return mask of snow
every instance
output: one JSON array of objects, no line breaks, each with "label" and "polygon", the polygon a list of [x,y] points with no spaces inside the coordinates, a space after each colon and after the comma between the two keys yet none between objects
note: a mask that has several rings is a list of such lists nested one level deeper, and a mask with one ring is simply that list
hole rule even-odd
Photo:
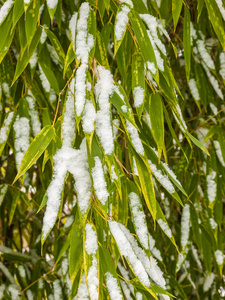
[{"label": "snow", "polygon": [[200,99],[200,98],[196,82],[194,78],[193,78],[189,80],[189,87],[192,95],[195,100],[199,101]]},{"label": "snow", "polygon": [[122,105],[121,108],[121,110],[125,113],[127,113],[127,106],[126,105]]},{"label": "snow", "polygon": [[103,168],[102,163],[99,157],[97,156],[94,157],[95,162],[95,166],[93,167],[91,172],[92,172],[93,183],[96,194],[99,200],[102,204],[103,205],[105,205],[108,198],[109,194],[107,190],[107,185],[104,176]]},{"label": "snow", "polygon": [[4,121],[2,128],[0,130],[0,144],[2,144],[6,142],[8,136],[8,132],[10,128],[10,125],[13,119],[14,114],[13,112],[9,112]]},{"label": "snow", "polygon": [[153,256],[158,259],[158,260],[162,262],[163,260],[160,252],[155,246],[155,241],[151,235],[149,234],[148,233],[150,245],[150,250]]},{"label": "snow", "polygon": [[135,87],[133,91],[134,97],[134,107],[136,107],[136,108],[141,106],[143,104],[144,100],[144,96],[145,92],[143,88],[139,86]]},{"label": "snow", "polygon": [[88,288],[91,300],[98,300],[99,298],[98,287],[99,283],[98,276],[98,267],[97,260],[95,256],[93,256],[92,259],[92,264],[88,271],[87,280],[88,284]]},{"label": "snow", "polygon": [[40,65],[39,63],[40,78],[42,85],[46,93],[49,93],[51,88],[50,84]]},{"label": "snow", "polygon": [[225,167],[225,162],[223,158],[222,151],[220,145],[220,143],[218,141],[214,140],[213,142],[216,152],[216,154],[219,160],[223,167]]},{"label": "snow", "polygon": [[61,201],[61,195],[63,188],[65,178],[68,170],[72,174],[75,180],[75,188],[77,191],[79,208],[82,214],[86,213],[89,206],[91,194],[91,182],[88,164],[86,146],[86,140],[84,139],[81,144],[80,149],[77,150],[72,148],[63,146],[60,150],[57,151],[53,158],[54,164],[53,171],[53,178],[48,188],[46,193],[48,198],[46,211],[44,216],[43,225],[43,237],[44,239],[53,226],[57,217]]},{"label": "snow", "polygon": [[216,178],[216,173],[215,171],[211,171],[211,173],[207,175],[207,179],[206,177],[207,183],[207,193],[209,201],[212,203],[216,200],[217,189]]},{"label": "snow", "polygon": [[7,82],[3,82],[2,84],[2,88],[4,93],[7,98],[10,98],[10,87],[8,83]]},{"label": "snow", "polygon": [[85,64],[81,64],[77,70],[76,72],[75,85],[75,110],[78,117],[81,116],[82,112],[83,111],[86,99],[86,75],[87,65]]},{"label": "snow", "polygon": [[94,45],[93,41],[93,37],[88,36],[87,29],[88,31],[88,20],[90,9],[89,5],[86,1],[80,6],[79,17],[76,24],[76,33],[77,31],[76,38],[76,55],[78,60],[81,60],[82,63],[87,64],[88,62],[88,58],[90,50],[92,49]]},{"label": "snow", "polygon": [[205,41],[200,39],[199,38],[196,42],[197,46],[197,48],[202,59],[208,68],[215,70],[213,69],[215,69],[215,65],[212,59],[207,50],[205,45]]},{"label": "snow", "polygon": [[23,265],[19,265],[18,268],[19,273],[22,278],[25,278],[26,276],[26,274],[25,269]]},{"label": "snow", "polygon": [[222,0],[215,0],[215,1],[217,4],[223,18],[225,21],[225,11]]},{"label": "snow", "polygon": [[29,119],[28,119],[25,117],[21,117],[21,118],[17,115],[16,119],[13,126],[15,135],[15,142],[16,162],[17,168],[18,170],[24,155],[28,148],[30,143],[30,130]]},{"label": "snow", "polygon": [[133,300],[132,295],[131,297],[131,292],[128,287],[127,284],[128,283],[126,283],[122,280],[120,278],[120,284],[123,292],[127,300]]},{"label": "snow", "polygon": [[221,250],[217,250],[213,253],[215,254],[216,261],[219,266],[223,265],[223,257],[224,259],[223,252]]},{"label": "snow", "polygon": [[37,112],[35,104],[35,100],[30,96],[26,96],[26,99],[28,103],[29,109],[29,113],[31,121],[31,125],[34,136],[36,136],[41,130],[41,124],[39,118],[38,112]]},{"label": "snow", "polygon": [[[127,258],[131,265],[133,267],[134,271],[139,279],[144,285],[148,286],[147,281],[145,277],[145,274],[150,276],[150,278],[160,286],[165,289],[166,287],[166,283],[164,278],[162,272],[158,266],[154,258],[152,257],[149,259],[144,250],[138,246],[137,242],[133,235],[130,232],[125,226],[114,221],[114,223],[118,224],[120,231],[121,229],[121,234],[117,228],[114,229],[115,233],[112,232],[113,235],[117,243],[121,253],[123,255]],[[132,255],[131,254],[128,245],[130,246],[133,252],[136,257],[133,266],[128,254]],[[117,239],[121,241],[121,245],[120,247],[115,236],[121,236]],[[127,251],[128,252],[127,256],[122,253],[121,247],[123,247],[126,254]],[[141,268],[144,267],[144,270]],[[136,268],[137,271],[135,271]],[[111,231],[111,226],[110,229]]]},{"label": "snow", "polygon": [[113,77],[110,71],[99,65],[96,70],[97,76],[97,82],[95,86],[95,93],[100,109],[96,115],[96,132],[99,138],[103,148],[106,155],[110,155],[113,152],[114,148],[113,134],[112,131],[111,116],[109,98],[113,93],[114,87]]},{"label": "snow", "polygon": [[78,14],[76,11],[72,16],[69,22],[69,29],[71,33],[72,43],[73,41],[73,47],[75,47],[75,33],[77,21]]},{"label": "snow", "polygon": [[53,104],[54,104],[57,99],[57,98],[56,94],[52,88],[51,87],[49,98],[50,103]]},{"label": "snow", "polygon": [[88,209],[91,197],[91,181],[89,169],[87,153],[86,144],[86,139],[83,139],[82,143],[80,147],[80,150],[74,150],[75,155],[73,161],[67,160],[68,162],[68,171],[74,176],[75,182],[75,189],[77,190],[78,198],[78,202],[79,208],[82,214],[86,213]]},{"label": "snow", "polygon": [[3,201],[5,196],[8,189],[8,185],[4,184],[6,185],[2,184],[4,185],[0,185],[0,207]]},{"label": "snow", "polygon": [[[129,274],[128,270],[125,269],[119,261],[117,265],[120,272],[122,276],[126,281],[127,286],[132,294],[134,294],[134,287],[128,282],[130,281]],[[124,281],[123,282],[124,284]]]},{"label": "snow", "polygon": [[42,25],[44,28],[43,28],[42,27],[42,32],[40,40],[41,45],[42,44],[44,44],[47,38],[47,34],[45,30],[44,27],[45,28],[49,29],[47,28],[49,27],[45,24]]},{"label": "snow", "polygon": [[96,118],[96,112],[93,103],[91,101],[87,100],[85,104],[85,105],[82,117],[82,123],[83,129],[85,133],[91,134],[94,129],[94,125]]},{"label": "snow", "polygon": [[148,61],[147,63],[147,67],[150,72],[154,75],[156,74],[156,70],[155,63],[153,62]]},{"label": "snow", "polygon": [[11,296],[11,298],[9,299],[14,300],[18,300],[19,298],[19,293],[20,291],[18,285],[14,284],[10,284],[8,287],[8,291],[10,292]]},{"label": "snow", "polygon": [[139,292],[137,292],[136,295],[136,300],[142,300],[143,298],[142,294]]},{"label": "snow", "polygon": [[96,231],[94,230],[92,225],[88,223],[87,223],[85,227],[85,232],[86,236],[85,241],[85,249],[88,255],[95,254],[96,254],[97,248],[98,248],[97,239]]},{"label": "snow", "polygon": [[106,281],[106,285],[109,292],[110,298],[112,299],[121,300],[123,299],[118,283],[116,278],[109,272],[107,272],[106,274],[105,272]]},{"label": "snow", "polygon": [[213,230],[217,227],[217,224],[213,218],[211,218],[209,219],[211,227]]},{"label": "snow", "polygon": [[181,242],[182,250],[186,250],[185,249],[188,243],[190,228],[190,209],[188,204],[185,204],[185,205],[182,212],[181,223]]},{"label": "snow", "polygon": [[[187,129],[187,127],[183,118],[181,110],[179,104],[177,104],[176,107],[177,112],[180,118],[180,121],[175,114],[174,112],[174,116],[176,120],[182,131],[188,130]],[[181,124],[180,122],[181,119]]]},{"label": "snow", "polygon": [[68,91],[67,97],[65,105],[62,127],[63,146],[68,147],[72,146],[75,138],[75,121],[74,102],[74,98],[72,93],[74,89],[74,77],[71,81]]},{"label": "snow", "polygon": [[224,80],[225,80],[225,52],[221,52],[219,57],[220,61],[220,70],[219,72]]},{"label": "snow", "polygon": [[1,284],[0,287],[0,299],[3,299],[4,292],[6,287],[5,284]]},{"label": "snow", "polygon": [[34,299],[34,297],[33,293],[29,288],[26,292],[26,293],[28,300],[30,300]]},{"label": "snow", "polygon": [[82,275],[81,281],[78,288],[77,299],[75,296],[75,299],[89,300],[89,295],[86,283],[85,276],[83,273],[83,277]]},{"label": "snow", "polygon": [[67,274],[68,269],[69,265],[69,261],[67,257],[63,258],[61,266],[62,274],[65,275]]},{"label": "snow", "polygon": [[55,279],[53,282],[54,296],[54,300],[61,300],[63,298],[62,289],[61,284],[60,286],[60,281],[59,279]]},{"label": "snow", "polygon": [[45,214],[43,220],[43,226],[42,230],[43,234],[43,238],[44,240],[48,233],[52,228],[56,220],[61,201],[61,194],[63,190],[64,181],[66,176],[67,170],[67,165],[65,162],[65,157],[72,159],[71,150],[64,151],[63,152],[64,148],[57,151],[53,158],[54,162],[53,173],[53,178],[46,192],[48,200],[47,201],[47,206]]},{"label": "snow", "polygon": [[47,43],[46,42],[48,50],[52,60],[55,64],[61,67],[63,66],[61,65],[59,57],[54,47],[51,45]]},{"label": "snow", "polygon": [[225,297],[225,290],[221,285],[219,289],[218,290],[218,291],[221,297]]},{"label": "snow", "polygon": [[96,232],[91,224],[87,223],[85,227],[85,235],[86,233],[85,240],[85,249],[88,255],[92,255],[92,264],[88,271],[87,281],[88,283],[88,287],[90,295],[91,300],[98,300],[98,287],[99,283],[98,276],[98,267],[96,255],[98,247],[97,239],[97,235]]},{"label": "snow", "polygon": [[32,56],[30,60],[29,59],[29,63],[32,70],[36,65],[38,60],[37,54],[37,51],[36,49]]},{"label": "snow", "polygon": [[135,226],[135,230],[140,241],[146,250],[149,248],[148,235],[148,231],[146,223],[146,219],[139,197],[136,193],[133,192],[128,195],[130,202],[129,201],[130,205],[131,211],[132,212],[133,222]]},{"label": "snow", "polygon": [[121,5],[121,9],[118,13],[116,17],[115,30],[115,34],[117,41],[120,41],[122,38],[127,26],[129,20],[128,15],[130,11],[130,8],[126,5]]},{"label": "snow", "polygon": [[115,167],[113,164],[111,167],[111,176],[113,180],[118,180],[118,178],[115,172]]},{"label": "snow", "polygon": [[219,97],[223,100],[223,94],[219,86],[219,84],[217,80],[210,72],[207,66],[205,66],[207,65],[203,63],[203,65],[202,63],[203,67],[205,70],[209,80],[212,85],[212,86]]},{"label": "snow", "polygon": [[216,106],[212,103],[209,104],[211,109],[212,110],[214,115],[217,115],[218,114],[218,110]]},{"label": "snow", "polygon": [[156,165],[154,165],[149,159],[148,161],[150,168],[154,175],[166,190],[171,194],[172,194],[176,191],[175,190],[172,184],[167,176],[162,174],[161,170],[159,169],[157,169]]},{"label": "snow", "polygon": [[55,9],[58,3],[58,0],[47,0],[47,4],[48,8],[52,10]]},{"label": "snow", "polygon": [[138,246],[136,241],[134,239],[134,247],[131,246],[130,241],[133,237],[129,231],[125,226],[115,221],[110,221],[108,222],[109,224],[110,230],[117,244],[122,255],[127,258],[127,259],[131,265],[134,271],[134,272],[141,282],[146,286],[150,286],[150,282],[148,278],[148,276],[143,265],[139,259],[141,258],[135,254],[133,247],[134,248],[135,247],[140,249]]},{"label": "snow", "polygon": [[12,0],[8,0],[1,6],[0,11],[0,25],[1,25],[7,16],[11,8],[14,3],[14,1]]},{"label": "snow", "polygon": [[157,220],[157,221],[159,225],[166,235],[170,238],[172,237],[172,233],[167,223],[161,219]]},{"label": "snow", "polygon": [[144,156],[144,149],[141,141],[139,137],[137,129],[127,120],[126,121],[127,130],[130,135],[131,141],[136,151],[143,156]]},{"label": "snow", "polygon": [[137,168],[136,162],[134,157],[132,157],[133,167],[133,173],[134,175],[139,176]]}]

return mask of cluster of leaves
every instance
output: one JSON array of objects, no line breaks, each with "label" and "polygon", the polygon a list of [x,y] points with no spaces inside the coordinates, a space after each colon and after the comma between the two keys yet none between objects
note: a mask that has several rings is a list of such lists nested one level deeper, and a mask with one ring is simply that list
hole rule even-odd
[{"label": "cluster of leaves", "polygon": [[[0,226],[1,230],[0,299],[52,299],[72,299],[76,296],[81,299],[95,299],[88,275],[96,256],[97,262],[97,291],[100,299],[114,299],[108,280],[110,272],[121,299],[156,299],[173,295],[181,299],[220,299],[223,292],[223,253],[225,245],[224,234],[223,203],[225,195],[225,146],[223,97],[225,74],[225,43],[224,16],[218,1],[212,0],[185,1],[179,0],[147,1],[141,0],[125,1],[103,0],[88,0],[90,11],[87,21],[87,33],[93,36],[93,45],[90,51],[86,73],[92,89],[85,89],[85,99],[93,104],[94,112],[101,110],[95,88],[98,77],[97,66],[102,66],[112,74],[114,82],[114,91],[109,95],[110,107],[110,123],[114,133],[113,153],[106,153],[102,140],[95,129],[90,133],[84,131],[82,115],[75,110],[74,134],[76,138],[71,148],[79,150],[82,140],[86,137],[88,164],[92,184],[89,208],[85,213],[81,213],[75,179],[69,172],[65,178],[56,224],[48,234],[41,235],[45,206],[48,200],[47,190],[53,178],[54,157],[63,144],[63,125],[68,94],[72,94],[76,104],[76,90],[71,89],[71,82],[77,75],[82,62],[76,51],[77,24],[71,18],[79,18],[82,1],[53,1],[55,6],[44,0],[7,0],[2,6],[0,13],[0,122],[1,126],[0,139],[1,170],[0,175]],[[166,287],[159,284],[154,276],[149,276],[152,283],[148,286],[143,283],[132,260],[120,243],[110,224],[115,221],[128,229],[138,244],[133,245],[127,237],[127,245],[135,252],[137,246],[149,257],[155,256],[161,271],[152,265],[152,273],[163,272],[166,280]],[[97,156],[104,167],[104,174],[108,195],[106,203],[102,203],[95,182],[93,172]],[[86,246],[87,224],[92,224],[91,228],[97,237],[97,250],[91,255]],[[126,9],[128,18],[123,30],[118,34],[116,27],[121,15]],[[137,104],[135,97],[135,87],[144,91],[143,102]],[[140,201],[133,210],[131,193],[137,194]],[[140,231],[147,229],[148,246],[144,245]],[[79,294],[86,284],[90,295],[85,298]],[[28,132],[24,122],[20,127],[18,122],[29,118]],[[214,65],[206,65],[210,57]],[[151,25],[146,16],[151,16]],[[18,146],[19,138],[23,144]]]}]

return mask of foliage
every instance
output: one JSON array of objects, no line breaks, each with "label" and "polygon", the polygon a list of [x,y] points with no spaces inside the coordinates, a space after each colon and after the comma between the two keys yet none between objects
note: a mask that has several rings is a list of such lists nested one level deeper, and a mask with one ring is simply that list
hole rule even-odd
[{"label": "foliage", "polygon": [[225,7],[220,0],[183,1],[179,0],[128,0],[124,1],[108,0],[71,1],[67,0],[9,0],[1,1],[0,18],[0,111],[0,148],[1,160],[0,185],[1,271],[0,299],[169,299],[175,296],[179,299],[221,299],[224,295],[224,241],[225,150],[224,115],[225,45]]}]

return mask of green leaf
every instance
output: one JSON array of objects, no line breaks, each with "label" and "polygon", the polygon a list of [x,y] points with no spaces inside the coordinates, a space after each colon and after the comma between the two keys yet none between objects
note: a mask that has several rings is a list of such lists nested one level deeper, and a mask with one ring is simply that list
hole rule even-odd
[{"label": "green leaf", "polygon": [[10,31],[12,23],[12,10],[11,10],[4,22],[0,25],[0,34],[1,38],[0,49],[0,53],[3,53],[4,51],[4,49],[7,43],[9,36],[11,36]]},{"label": "green leaf", "polygon": [[183,2],[182,0],[172,0],[172,14],[174,22],[174,31],[176,30],[177,24],[178,21],[181,13]]},{"label": "green leaf", "polygon": [[53,126],[47,125],[42,129],[34,139],[27,150],[23,158],[16,176],[13,183],[19,179],[37,160],[42,154],[48,146],[52,139],[55,133],[55,130]]},{"label": "green leaf", "polygon": [[5,260],[9,261],[20,262],[24,262],[31,261],[31,260],[33,257],[26,254],[15,251],[8,247],[1,245],[0,246],[0,251],[1,255]]},{"label": "green leaf", "polygon": [[107,50],[103,41],[103,39],[101,34],[97,29],[96,34],[96,43],[95,56],[98,62],[107,69],[109,69],[109,65],[107,55]]},{"label": "green leaf", "polygon": [[65,53],[61,44],[58,39],[53,32],[52,33],[49,29],[45,28],[44,29],[47,35],[59,58],[60,64],[61,62],[62,66],[64,66],[65,56],[66,58]]},{"label": "green leaf", "polygon": [[185,135],[188,136],[193,143],[202,150],[208,155],[209,155],[209,154],[208,150],[204,147],[202,143],[193,136],[187,131],[185,131]]},{"label": "green leaf", "polygon": [[18,204],[20,197],[20,191],[15,192],[17,193],[13,193],[12,201],[9,215],[9,222],[11,225],[16,209],[16,208]]},{"label": "green leaf", "polygon": [[218,139],[220,146],[222,154],[223,159],[225,162],[225,133],[223,129],[219,128],[218,129]]},{"label": "green leaf", "polygon": [[53,20],[53,18],[57,8],[58,1],[51,1],[53,2],[52,5],[49,5],[50,2],[47,2],[48,11],[52,22]]},{"label": "green leaf", "polygon": [[58,82],[53,71],[51,69],[49,65],[47,65],[45,61],[40,58],[39,60],[38,60],[41,67],[45,75],[51,86],[57,95],[59,95],[59,87]]},{"label": "green leaf", "polygon": [[[185,6],[184,20],[183,31],[183,43],[184,51],[185,63],[187,79],[189,79],[190,70],[191,66],[191,44],[190,25],[190,13],[187,7]],[[182,0],[181,1],[182,3]]]},{"label": "green leaf", "polygon": [[67,51],[66,58],[65,57],[65,62],[63,74],[63,77],[65,77],[66,72],[71,63],[76,59],[76,58],[73,48],[73,44],[71,43]]},{"label": "green leaf", "polygon": [[82,230],[81,223],[77,213],[76,217],[72,230],[71,234],[70,243],[70,254],[69,269],[71,281],[72,285],[81,267],[83,260],[83,240],[82,236],[83,232]]},{"label": "green leaf", "polygon": [[25,24],[25,28],[27,40],[27,46],[29,46],[34,36],[36,29],[38,19],[38,15],[40,6],[40,0],[33,0],[32,2],[27,9],[25,14],[26,20]]},{"label": "green leaf", "polygon": [[13,27],[14,27],[21,17],[23,15],[24,11],[24,1],[22,0],[15,0],[14,6],[13,9]]},{"label": "green leaf", "polygon": [[[129,6],[125,3],[121,3],[118,9],[115,22],[114,31],[114,56],[115,56],[125,36],[129,19],[128,18],[128,14],[130,10]],[[118,21],[121,22],[121,12],[122,14],[124,22],[126,20],[125,17],[126,15],[127,17],[127,23],[125,27],[126,28],[121,28],[120,22],[118,26]],[[122,35],[121,34],[120,30],[123,30]],[[119,19],[118,17],[119,15]],[[119,41],[118,39],[119,37]],[[124,24],[123,25],[124,27]]]},{"label": "green leaf", "polygon": [[[130,13],[130,20],[139,46],[144,59],[145,63],[148,64],[148,62],[153,63],[156,69],[157,70],[157,64],[154,51],[146,29],[143,23],[138,14],[138,13],[133,10]],[[158,76],[158,72],[156,71],[156,73],[152,75],[156,80]]]},{"label": "green leaf", "polygon": [[24,57],[19,57],[17,62],[16,69],[12,84],[16,83],[15,82],[24,70],[29,62],[33,54],[36,49],[40,39],[42,31],[40,27],[38,27],[35,33],[31,43],[29,49],[26,50],[23,56]]},{"label": "green leaf", "polygon": [[216,33],[223,48],[225,51],[225,37],[224,22],[223,22],[221,14],[217,4],[215,0],[205,0],[206,6],[208,11],[209,17],[215,32]]},{"label": "green leaf", "polygon": [[13,38],[14,38],[15,28],[14,28],[6,38],[4,44],[4,48],[1,48],[1,45],[0,47],[0,64],[6,55],[9,49],[9,48],[11,45]]},{"label": "green leaf", "polygon": [[172,243],[173,243],[177,250],[179,252],[173,235],[166,219],[158,202],[156,200],[156,219],[163,232],[165,233]]},{"label": "green leaf", "polygon": [[116,83],[115,82],[116,90],[115,88],[111,97],[110,95],[110,100],[111,102],[123,117],[126,119],[136,127],[136,124],[133,117],[132,110],[130,105],[126,94],[124,90],[120,84]]},{"label": "green leaf", "polygon": [[151,126],[152,133],[158,148],[158,152],[159,160],[160,160],[161,155],[164,145],[164,125],[163,106],[163,101],[159,93],[153,93],[155,94],[151,94],[150,98],[149,107],[149,111]]},{"label": "green leaf", "polygon": [[134,151],[132,151],[133,155],[135,159],[138,172],[142,191],[147,206],[154,220],[155,220],[157,211],[156,210],[156,206],[157,200],[156,202],[154,187],[151,172],[148,164],[146,164],[140,156]]},{"label": "green leaf", "polygon": [[[139,119],[140,122],[141,118],[141,117],[144,105],[145,95],[145,80],[144,63],[142,55],[138,52],[132,55],[132,89],[134,101],[134,105],[136,108]],[[142,99],[142,93],[143,95],[143,102]]]}]

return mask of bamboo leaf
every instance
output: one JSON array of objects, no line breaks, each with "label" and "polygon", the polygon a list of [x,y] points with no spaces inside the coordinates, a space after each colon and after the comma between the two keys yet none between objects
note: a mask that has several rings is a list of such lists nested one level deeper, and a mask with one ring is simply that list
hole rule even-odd
[{"label": "bamboo leaf", "polygon": [[[190,14],[188,8],[185,6],[184,12],[185,10],[184,17],[184,22],[183,41],[184,50],[185,64],[186,69],[187,79],[189,79],[190,70],[191,66],[191,43],[190,26]],[[181,1],[182,3],[182,0]]]},{"label": "bamboo leaf", "polygon": [[37,160],[43,153],[48,146],[52,139],[55,133],[55,131],[54,127],[47,125],[41,130],[30,145],[27,151],[24,156],[20,166],[17,174],[14,180],[14,182],[18,180]]},{"label": "bamboo leaf", "polygon": [[18,60],[15,73],[12,84],[16,83],[15,82],[24,70],[29,62],[39,42],[41,35],[42,31],[40,27],[39,26],[36,30],[36,31],[30,45],[29,50],[27,49],[24,54],[22,58],[21,56]]},{"label": "bamboo leaf", "polygon": [[183,2],[182,0],[173,0],[172,3],[172,14],[174,22],[174,31],[176,30],[177,24],[178,21],[181,13]]},{"label": "bamboo leaf", "polygon": [[154,93],[156,94],[152,94],[150,98],[149,111],[151,126],[152,133],[158,147],[158,151],[159,161],[161,156],[161,155],[164,145],[164,123],[163,108],[163,104],[162,99],[159,93]]}]

